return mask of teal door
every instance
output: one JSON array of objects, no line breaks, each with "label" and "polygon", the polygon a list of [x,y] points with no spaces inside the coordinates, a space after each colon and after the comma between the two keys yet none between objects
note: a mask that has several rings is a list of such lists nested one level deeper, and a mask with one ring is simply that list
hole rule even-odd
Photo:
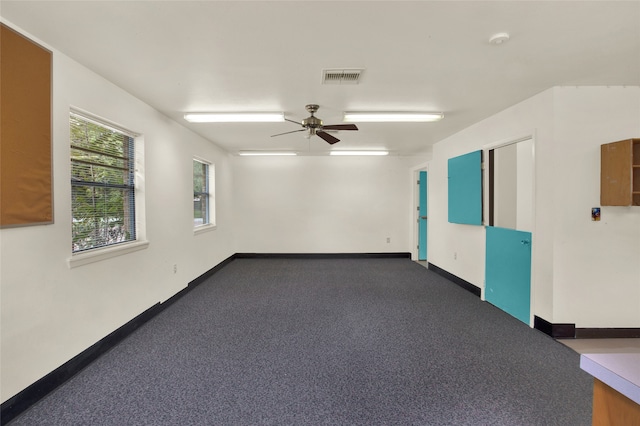
[{"label": "teal door", "polygon": [[486,232],[485,300],[529,325],[530,319],[531,289],[531,232],[488,226]]},{"label": "teal door", "polygon": [[419,213],[418,224],[419,222],[418,230],[419,234],[418,241],[418,260],[427,260],[427,187],[427,171],[419,171]]}]

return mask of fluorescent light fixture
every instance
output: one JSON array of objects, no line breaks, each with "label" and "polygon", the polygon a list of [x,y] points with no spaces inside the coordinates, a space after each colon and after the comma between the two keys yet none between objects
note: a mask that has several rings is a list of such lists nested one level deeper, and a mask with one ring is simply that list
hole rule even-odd
[{"label": "fluorescent light fixture", "polygon": [[330,155],[335,156],[384,156],[390,153],[387,151],[345,151],[338,150],[336,151],[330,151]]},{"label": "fluorescent light fixture", "polygon": [[195,123],[220,122],[284,122],[284,113],[279,112],[263,113],[264,112],[257,113],[189,113],[184,115],[185,120]]},{"label": "fluorescent light fixture", "polygon": [[297,154],[296,152],[276,151],[240,151],[238,154],[241,156],[296,156]]},{"label": "fluorescent light fixture", "polygon": [[432,112],[345,112],[343,120],[345,122],[426,122],[439,121],[444,117],[444,113]]}]

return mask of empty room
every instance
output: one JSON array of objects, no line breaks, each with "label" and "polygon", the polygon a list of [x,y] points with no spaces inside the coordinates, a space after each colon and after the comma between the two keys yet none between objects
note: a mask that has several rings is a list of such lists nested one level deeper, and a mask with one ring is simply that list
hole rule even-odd
[{"label": "empty room", "polygon": [[403,425],[567,425],[640,423],[640,13],[640,1],[1,1],[0,251],[1,377],[2,424]]}]

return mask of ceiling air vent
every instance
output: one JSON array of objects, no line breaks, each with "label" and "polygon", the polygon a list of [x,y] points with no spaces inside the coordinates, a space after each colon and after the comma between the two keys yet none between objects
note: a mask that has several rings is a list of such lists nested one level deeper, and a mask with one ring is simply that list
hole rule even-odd
[{"label": "ceiling air vent", "polygon": [[358,84],[363,70],[361,69],[324,69],[323,72],[322,84]]}]

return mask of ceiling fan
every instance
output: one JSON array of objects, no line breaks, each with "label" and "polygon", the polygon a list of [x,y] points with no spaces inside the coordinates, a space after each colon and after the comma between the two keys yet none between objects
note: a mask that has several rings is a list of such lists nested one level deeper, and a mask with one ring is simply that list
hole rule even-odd
[{"label": "ceiling fan", "polygon": [[326,132],[326,130],[358,130],[357,126],[353,124],[324,125],[322,120],[314,116],[314,113],[319,109],[319,105],[313,104],[305,105],[306,110],[311,114],[311,116],[299,122],[285,118],[285,120],[294,123],[301,125],[303,129],[272,135],[273,137],[296,132],[307,131],[309,136],[316,135],[318,136],[330,144],[334,144],[340,141],[339,139]]}]

